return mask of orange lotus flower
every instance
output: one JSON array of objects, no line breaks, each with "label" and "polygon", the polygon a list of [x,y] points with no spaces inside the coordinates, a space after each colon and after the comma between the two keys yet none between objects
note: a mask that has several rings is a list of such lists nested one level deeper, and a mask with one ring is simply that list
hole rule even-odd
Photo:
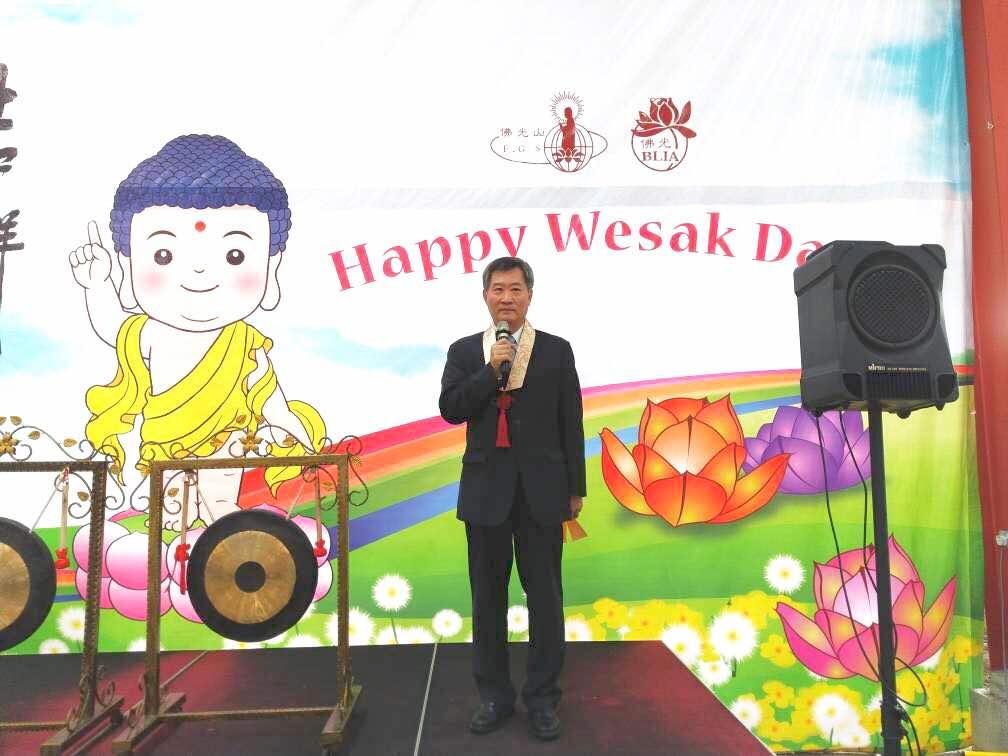
[{"label": "orange lotus flower", "polygon": [[611,493],[624,507],[638,514],[659,515],[672,526],[694,523],[726,523],[742,519],[767,504],[776,492],[787,469],[788,454],[778,454],[739,478],[746,455],[743,432],[728,395],[710,404],[706,399],[672,398],[656,404],[649,400],[640,422],[638,443],[631,452],[607,427],[601,432],[603,477]]}]

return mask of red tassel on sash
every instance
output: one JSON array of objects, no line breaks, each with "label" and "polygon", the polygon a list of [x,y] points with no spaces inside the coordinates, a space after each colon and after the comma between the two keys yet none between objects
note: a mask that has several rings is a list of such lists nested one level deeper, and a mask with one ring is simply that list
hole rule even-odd
[{"label": "red tassel on sash", "polygon": [[497,398],[498,414],[498,418],[496,444],[497,448],[510,448],[509,430],[506,411],[512,406],[513,399],[509,393],[500,393]]}]

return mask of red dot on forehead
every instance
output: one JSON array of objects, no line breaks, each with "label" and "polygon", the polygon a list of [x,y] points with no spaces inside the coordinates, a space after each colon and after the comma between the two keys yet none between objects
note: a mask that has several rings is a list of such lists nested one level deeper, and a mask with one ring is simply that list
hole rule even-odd
[{"label": "red dot on forehead", "polygon": [[195,230],[198,232],[202,232],[206,229],[206,224],[201,219],[195,223]]}]

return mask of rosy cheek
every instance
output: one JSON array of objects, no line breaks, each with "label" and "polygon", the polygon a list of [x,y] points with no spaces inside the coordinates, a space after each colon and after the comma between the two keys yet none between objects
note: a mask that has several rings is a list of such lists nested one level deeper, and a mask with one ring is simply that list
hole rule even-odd
[{"label": "rosy cheek", "polygon": [[156,293],[163,289],[166,281],[165,275],[156,271],[145,271],[139,275],[139,282],[143,290],[147,292]]},{"label": "rosy cheek", "polygon": [[242,294],[248,295],[262,293],[264,286],[264,282],[262,277],[252,272],[239,274],[235,281],[237,290]]}]

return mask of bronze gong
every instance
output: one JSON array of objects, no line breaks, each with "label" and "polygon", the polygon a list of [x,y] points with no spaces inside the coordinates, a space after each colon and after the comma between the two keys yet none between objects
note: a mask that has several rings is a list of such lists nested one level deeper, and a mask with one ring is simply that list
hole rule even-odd
[{"label": "bronze gong", "polygon": [[45,620],[53,604],[56,588],[56,572],[52,556],[41,538],[22,524],[5,518],[0,518],[0,651],[12,648],[32,635]]},{"label": "bronze gong", "polygon": [[313,599],[318,577],[317,564],[312,546],[301,528],[284,517],[266,511],[246,510],[226,515],[211,525],[194,544],[188,566],[188,588],[193,607],[205,624],[220,635],[239,641],[259,641],[269,639],[291,628],[301,618]]}]

